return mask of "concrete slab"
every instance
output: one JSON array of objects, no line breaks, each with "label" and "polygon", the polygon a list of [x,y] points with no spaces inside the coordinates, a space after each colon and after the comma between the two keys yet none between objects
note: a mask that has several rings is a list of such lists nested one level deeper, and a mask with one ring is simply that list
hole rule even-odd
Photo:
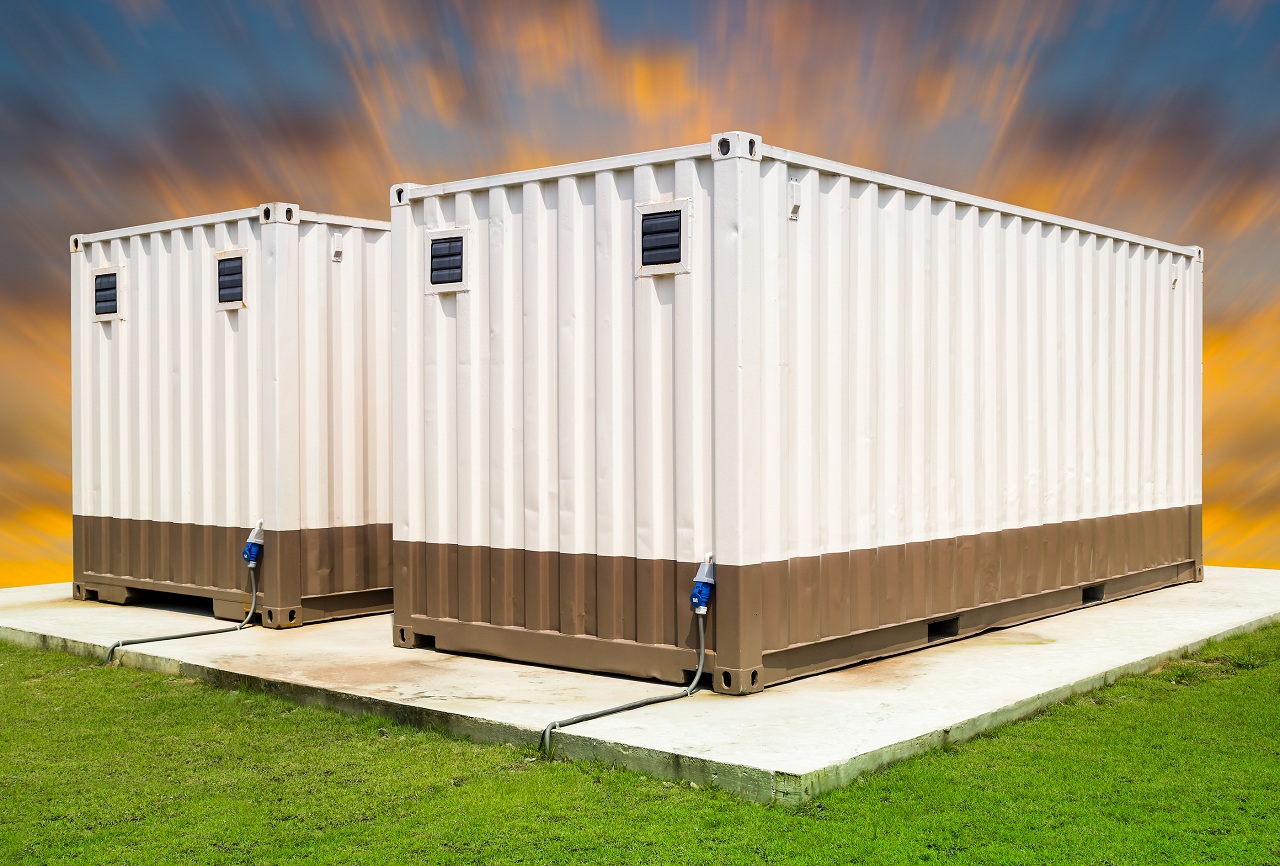
[{"label": "concrete slab", "polygon": [[[555,735],[558,757],[598,759],[663,777],[719,786],[754,800],[794,804],[847,783],[859,774],[941,745],[963,740],[1130,673],[1141,672],[1212,640],[1280,621],[1280,571],[1209,567],[1203,583],[1174,587],[770,688],[758,696],[730,697],[707,693],[575,726]],[[124,665],[234,685],[266,688],[298,701],[433,726],[479,741],[534,744],[546,722],[673,690],[667,685],[390,646],[390,616],[376,616],[279,631],[261,629],[126,648],[121,657]],[[114,640],[208,627],[211,617],[180,608],[121,607],[72,601],[68,583],[0,590],[0,639],[100,657]]]}]

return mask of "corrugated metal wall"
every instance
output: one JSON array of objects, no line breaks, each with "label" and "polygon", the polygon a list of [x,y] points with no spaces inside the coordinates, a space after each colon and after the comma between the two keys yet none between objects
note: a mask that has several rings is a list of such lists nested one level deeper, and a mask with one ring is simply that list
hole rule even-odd
[{"label": "corrugated metal wall", "polygon": [[[295,222],[261,222],[256,209],[237,212],[215,222],[165,227],[120,237],[85,236],[82,251],[72,253],[73,418],[73,512],[82,515],[212,526],[248,527],[262,517],[271,531],[390,523],[389,338],[389,232],[367,223],[343,224],[303,211]],[[228,312],[217,307],[216,252],[245,249],[245,308]],[[120,321],[92,322],[92,270],[121,265]],[[334,235],[342,238],[342,262],[331,262]]]},{"label": "corrugated metal wall", "polygon": [[[766,562],[1180,506],[1200,502],[1200,267],[1192,255],[767,158],[759,164],[759,246],[745,251],[759,271],[757,320],[739,326],[747,354],[757,353],[762,385],[739,409],[742,428],[758,432],[758,461],[744,463],[747,514],[740,563]],[[788,219],[790,200],[800,203],[796,220]]]},{"label": "corrugated metal wall", "polygon": [[[688,159],[420,199],[392,210],[394,230],[407,240],[397,250],[395,302],[401,307],[395,374],[406,378],[398,388],[397,451],[395,538],[401,541],[696,562],[712,547],[711,290],[711,159]],[[635,277],[636,203],[691,199],[694,267],[689,275]],[[426,230],[468,226],[469,290],[455,294],[426,294]]]},{"label": "corrugated metal wall", "polygon": [[[298,279],[300,290],[299,334],[300,374],[301,528],[391,524],[391,457],[390,412],[391,386],[390,231],[304,221],[299,228]],[[335,239],[342,249],[341,262],[332,262]]]},{"label": "corrugated metal wall", "polygon": [[[707,157],[434,195],[393,210],[408,234],[395,302],[405,304],[396,374],[404,376],[403,475],[397,473],[397,540],[697,562],[713,545],[722,563],[749,564],[1186,505],[1200,502],[1200,265],[1188,252],[1111,235],[772,159],[713,161]],[[635,204],[691,197],[694,246],[691,273],[658,278],[634,277]],[[425,294],[425,230],[469,226],[475,267],[464,293]],[[714,483],[722,521],[712,530],[713,461],[724,469]],[[719,393],[716,420],[711,417],[713,344]]]}]

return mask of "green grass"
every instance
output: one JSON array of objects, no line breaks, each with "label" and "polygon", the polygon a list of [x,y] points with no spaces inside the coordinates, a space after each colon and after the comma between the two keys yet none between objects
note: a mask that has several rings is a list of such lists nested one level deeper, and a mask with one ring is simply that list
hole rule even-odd
[{"label": "green grass", "polygon": [[597,764],[544,763],[527,750],[470,743],[372,718],[349,718],[253,692],[238,692],[0,643],[0,863],[274,863],[317,862],[405,864],[495,862],[727,863],[784,862],[819,863],[1280,863],[1280,627],[1225,641],[1152,675],[1135,677],[974,741],[898,764],[796,809],[757,806],[718,791],[664,782]]}]

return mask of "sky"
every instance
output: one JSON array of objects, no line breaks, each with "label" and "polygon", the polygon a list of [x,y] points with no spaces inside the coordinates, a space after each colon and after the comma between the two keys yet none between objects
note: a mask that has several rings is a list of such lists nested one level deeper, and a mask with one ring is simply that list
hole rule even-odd
[{"label": "sky", "polygon": [[1057,3],[1047,0],[898,0],[894,2],[417,2],[318,0],[302,3],[76,2],[0,2],[0,305],[0,585],[70,579],[70,396],[67,236],[286,199],[313,210],[386,219],[388,188],[395,182],[427,183],[699,142],[720,131],[745,128],[783,147],[1206,250],[1204,476],[1206,555],[1209,563],[1280,567],[1280,128],[1280,2],[1271,0]]}]

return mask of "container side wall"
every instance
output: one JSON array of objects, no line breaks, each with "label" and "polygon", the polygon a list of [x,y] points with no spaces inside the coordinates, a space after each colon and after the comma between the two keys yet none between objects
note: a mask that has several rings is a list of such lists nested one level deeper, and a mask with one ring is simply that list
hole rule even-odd
[{"label": "container side wall", "polygon": [[[760,485],[758,539],[720,545],[722,563],[760,569],[764,651],[779,651],[867,630],[915,622],[1197,559],[1187,521],[1199,519],[1199,264],[1189,255],[796,165],[765,159],[759,166],[759,344],[761,395],[742,392],[739,405],[718,405],[724,448],[750,431],[754,407],[762,407],[759,457],[735,470],[717,492]],[[735,356],[719,372],[745,368]]]},{"label": "container side wall", "polygon": [[[767,160],[760,164],[764,442],[760,451],[763,562],[1185,506],[1198,502],[1198,277],[1191,257]],[[788,185],[801,197],[798,219],[787,219]]]},{"label": "container side wall", "polygon": [[[74,513],[77,519],[77,572],[93,584],[190,592],[195,588],[234,591],[244,579],[238,553],[246,532],[261,518],[273,541],[269,605],[280,603],[308,616],[335,615],[341,606],[304,603],[302,599],[390,586],[390,351],[389,232],[372,226],[260,220],[253,210],[223,221],[185,221],[139,234],[86,240],[72,259]],[[218,262],[223,255],[243,258],[243,304],[218,303]],[[104,272],[117,273],[117,316],[94,316],[94,276]]]},{"label": "container side wall", "polygon": [[[318,528],[390,523],[390,291],[388,283],[390,239],[389,232],[319,223],[303,223],[298,237],[300,442],[302,467],[301,528]],[[342,250],[336,262],[334,249]]]},{"label": "container side wall", "polygon": [[[677,599],[678,563],[695,563],[713,548],[712,305],[711,160],[682,160],[428,197],[394,208],[397,321],[396,394],[404,403],[394,429],[397,477],[395,540],[431,551],[404,555],[396,568],[414,585],[411,608],[437,618],[665,644],[685,643],[693,622]],[[641,275],[635,256],[640,206],[664,202],[687,208],[686,273]],[[460,291],[429,284],[430,240],[454,234],[464,240],[465,279]]]},{"label": "container side wall", "polygon": [[297,228],[299,461],[304,596],[355,592],[390,586],[390,388],[389,232],[326,222],[304,222]]},{"label": "container side wall", "polygon": [[[73,373],[78,399],[76,512],[85,515],[220,526],[250,526],[259,516],[278,519],[279,506],[272,502],[275,441],[262,431],[277,399],[276,323],[280,316],[276,291],[262,278],[271,268],[256,220],[241,220],[89,243],[73,273],[73,336],[78,362]],[[246,307],[234,311],[217,308],[216,252],[244,249]],[[93,272],[117,268],[119,318],[92,322]]]},{"label": "container side wall", "polygon": [[[397,425],[408,475],[395,537],[408,541],[561,553],[695,561],[711,548],[711,313],[710,160],[683,161],[417,200],[404,208],[403,247],[398,249],[397,299],[408,321],[396,373],[406,399],[404,425]],[[637,204],[678,200],[692,202],[692,256],[696,263],[688,273],[637,277],[633,251]],[[428,291],[426,232],[455,228],[466,238],[467,282],[465,291]]]}]

